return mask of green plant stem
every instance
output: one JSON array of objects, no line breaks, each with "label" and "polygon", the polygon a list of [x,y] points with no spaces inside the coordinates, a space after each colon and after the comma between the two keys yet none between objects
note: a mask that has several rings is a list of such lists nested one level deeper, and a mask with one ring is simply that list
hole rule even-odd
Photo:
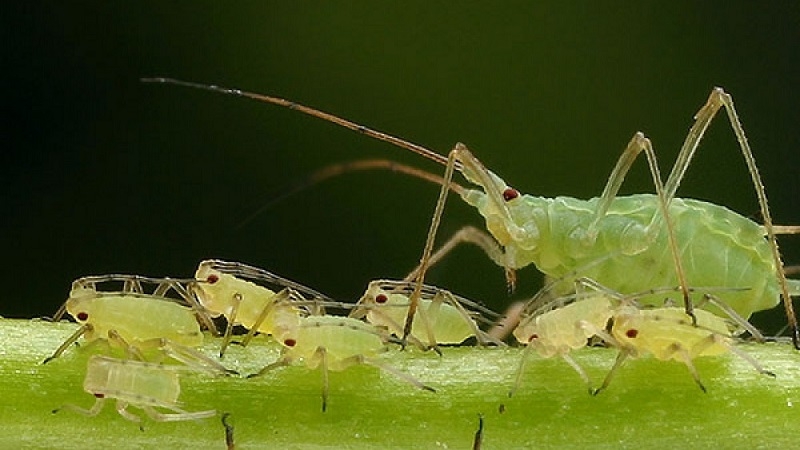
[{"label": "green plant stem", "polygon": [[[577,374],[560,358],[542,359],[532,354],[526,366],[522,383],[512,399],[508,396],[522,352],[520,348],[443,348],[443,355],[391,349],[381,360],[437,389],[436,393],[421,391],[374,367],[358,366],[330,374],[330,392],[327,412],[321,412],[321,372],[300,365],[279,369],[258,378],[214,377],[192,372],[182,377],[182,407],[189,411],[217,409],[218,418],[163,424],[145,418],[142,429],[117,414],[111,401],[97,417],[86,417],[65,409],[54,415],[51,411],[67,403],[89,408],[95,399],[81,388],[88,354],[103,350],[103,346],[72,348],[61,357],[43,366],[40,362],[77,328],[76,324],[0,319],[0,334],[3,338],[0,362],[0,448],[226,448],[220,414],[229,411],[238,448],[471,448],[480,413],[485,421],[483,449],[532,448],[675,448],[683,446],[725,448],[795,448],[800,415],[800,354],[784,343],[744,344],[740,347],[777,375],[774,379],[760,374],[735,355],[698,359],[695,364],[709,392],[700,392],[682,364],[646,358],[625,363],[607,391],[593,398]],[[253,373],[278,358],[279,348],[260,336],[247,347],[232,346],[222,363],[245,374]],[[613,363],[616,350],[590,347],[573,353],[597,386]],[[212,356],[219,348],[219,340],[209,337],[203,351]]]}]

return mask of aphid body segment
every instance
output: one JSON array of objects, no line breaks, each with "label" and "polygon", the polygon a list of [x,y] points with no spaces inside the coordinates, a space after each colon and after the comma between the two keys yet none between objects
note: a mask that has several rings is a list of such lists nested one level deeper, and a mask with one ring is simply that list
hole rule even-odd
[{"label": "aphid body segment", "polygon": [[387,350],[385,336],[373,326],[357,319],[345,317],[323,315],[301,317],[297,326],[275,336],[283,346],[282,357],[274,363],[267,366],[257,373],[247,376],[250,378],[263,375],[270,370],[288,365],[296,361],[302,361],[305,366],[311,369],[321,368],[323,376],[322,410],[326,411],[328,392],[328,370],[340,371],[357,364],[368,364],[387,372],[421,389],[434,391],[409,375],[383,363],[375,357]]},{"label": "aphid body segment", "polygon": [[[132,360],[122,360],[94,354],[88,361],[86,376],[83,385],[85,391],[95,396],[95,405],[89,410],[72,405],[66,405],[63,407],[92,417],[100,413],[107,399],[116,399],[116,410],[126,419],[139,423],[142,418],[126,410],[129,405],[139,407],[152,419],[158,421],[176,421],[201,419],[211,417],[217,413],[213,410],[188,412],[179,407],[180,384],[177,370],[185,370],[189,367],[169,366]],[[172,411],[172,413],[163,413],[154,408],[162,408]]]},{"label": "aphid body segment", "polygon": [[[434,347],[440,344],[459,344],[471,337],[475,336],[480,344],[499,343],[480,329],[477,322],[489,322],[499,315],[476,303],[436,287],[425,285],[422,290],[416,317],[409,336],[412,340],[423,343],[427,347]],[[369,283],[367,290],[358,303],[352,315],[357,316],[365,315],[367,321],[376,326],[385,328],[389,333],[402,338],[405,321],[410,303],[410,297],[414,288],[414,283],[405,281],[377,280]]]},{"label": "aphid body segment", "polygon": [[758,362],[746,353],[736,348],[730,330],[736,326],[729,321],[710,312],[702,310],[695,311],[696,325],[692,325],[692,318],[681,308],[670,307],[647,309],[638,308],[632,305],[623,305],[615,312],[611,333],[620,349],[620,353],[613,367],[606,377],[605,381],[595,394],[607,387],[616,371],[628,357],[637,357],[649,354],[660,360],[674,360],[684,363],[695,381],[702,391],[706,390],[692,361],[699,357],[720,355],[731,352],[744,359],[760,373],[774,377],[774,374],[762,368]]}]

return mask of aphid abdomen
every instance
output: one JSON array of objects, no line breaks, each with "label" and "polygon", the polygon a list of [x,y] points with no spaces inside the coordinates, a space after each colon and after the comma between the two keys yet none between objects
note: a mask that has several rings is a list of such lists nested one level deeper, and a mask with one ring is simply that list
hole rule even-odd
[{"label": "aphid abdomen", "polygon": [[[526,227],[539,229],[539,240],[533,244],[513,242],[505,247],[514,266],[519,268],[532,263],[541,271],[554,278],[565,277],[577,270],[576,276],[587,277],[622,294],[642,292],[654,286],[673,286],[679,283],[669,250],[665,228],[660,218],[656,218],[657,233],[647,233],[657,209],[657,197],[649,193],[615,198],[606,215],[591,229],[595,214],[597,199],[585,201],[564,197],[545,199],[525,195],[511,202],[521,205],[509,205],[518,220],[521,216],[516,209],[531,208],[527,216],[534,223]],[[670,209],[688,285],[748,289],[724,294],[723,300],[745,318],[757,311],[774,307],[779,300],[778,286],[769,246],[759,225],[721,206],[694,200],[676,198],[672,201]],[[665,298],[659,296],[647,296],[637,300],[644,304],[661,306]],[[718,311],[710,305],[709,310]],[[698,292],[696,300],[703,294]]]},{"label": "aphid abdomen", "polygon": [[89,360],[86,377],[84,381],[84,389],[88,392],[94,394],[101,394],[106,397],[119,399],[137,405],[161,406],[170,408],[175,406],[180,393],[180,386],[177,372],[160,365],[129,360],[120,360],[95,355]]}]

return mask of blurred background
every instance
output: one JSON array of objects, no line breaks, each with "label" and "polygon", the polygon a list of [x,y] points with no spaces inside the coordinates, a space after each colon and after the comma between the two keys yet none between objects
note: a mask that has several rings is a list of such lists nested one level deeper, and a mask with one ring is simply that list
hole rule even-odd
[{"label": "blurred background", "polygon": [[[419,259],[438,190],[434,185],[388,172],[358,172],[324,182],[274,204],[244,225],[239,225],[272,198],[316,170],[330,164],[366,158],[389,158],[441,174],[442,168],[405,151],[286,109],[208,92],[138,82],[142,76],[166,76],[245,89],[290,98],[445,153],[457,142],[464,142],[495,172],[526,194],[588,198],[599,194],[618,156],[636,130],[652,138],[664,173],[668,172],[695,114],[715,85],[732,93],[766,185],[776,223],[800,225],[800,89],[800,3],[704,2],[636,3],[504,2],[501,9],[492,2],[298,2],[191,2],[20,2],[3,6],[2,95],[5,100],[0,235],[4,284],[0,316],[32,317],[50,314],[66,299],[71,281],[81,275],[117,272],[188,278],[202,258],[222,258],[255,264],[344,300],[356,300],[370,279],[403,277]],[[720,116],[710,129],[678,194],[719,203],[750,217],[758,210],[752,185],[727,120]],[[430,272],[429,281],[501,310],[509,301],[502,272],[473,247],[463,247]],[[446,237],[465,224],[483,225],[477,214],[454,196],[447,206],[440,236]],[[654,192],[645,163],[638,161],[622,189],[622,193]],[[533,293],[541,279],[535,268],[521,270],[518,298]],[[800,263],[800,237],[785,237],[781,245],[787,264]],[[784,324],[780,309],[755,320],[769,331]]]}]

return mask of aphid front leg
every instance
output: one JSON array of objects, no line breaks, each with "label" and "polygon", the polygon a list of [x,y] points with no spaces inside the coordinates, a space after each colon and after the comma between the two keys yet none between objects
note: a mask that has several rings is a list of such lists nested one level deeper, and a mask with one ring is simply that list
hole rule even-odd
[{"label": "aphid front leg", "polygon": [[85,324],[80,327],[61,344],[55,351],[52,355],[44,359],[41,364],[45,364],[60,356],[65,351],[82,336],[88,332],[91,332],[92,326],[89,324]]}]

